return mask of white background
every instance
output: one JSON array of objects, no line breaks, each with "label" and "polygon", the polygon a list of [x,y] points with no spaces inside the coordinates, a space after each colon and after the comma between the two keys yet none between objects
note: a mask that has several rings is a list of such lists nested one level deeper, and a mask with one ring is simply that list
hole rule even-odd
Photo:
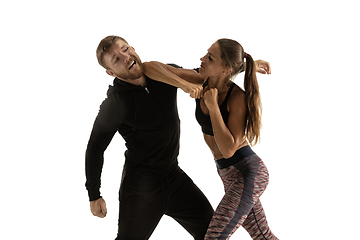
[{"label": "white background", "polygon": [[[95,50],[100,40],[107,35],[118,35],[123,37],[134,47],[143,61],[157,60],[166,63],[173,62],[187,68],[199,67],[201,58],[213,42],[224,37],[238,40],[255,59],[264,59],[271,63],[273,73],[269,76],[258,76],[263,105],[263,122],[262,141],[254,149],[264,161],[270,171],[270,184],[261,198],[271,229],[281,239],[358,239],[359,212],[358,175],[360,157],[358,153],[359,133],[359,60],[360,48],[358,2],[346,0],[340,1],[187,1],[67,1],[2,1],[0,5],[1,38],[0,43],[1,165],[0,169],[1,239],[114,239],[117,231],[118,205],[118,190],[124,158],[124,143],[120,135],[116,135],[106,152],[101,191],[108,205],[108,215],[104,220],[91,216],[85,185],[84,162],[85,150],[92,126],[101,102],[105,99],[108,86],[113,81],[98,64],[95,55]],[[194,118],[194,100],[179,90],[179,111],[182,122],[181,150],[179,160],[181,166],[202,190],[215,208],[223,194],[222,182],[217,175],[211,153],[204,143],[200,129]],[[164,217],[150,239],[192,239],[190,235],[172,219]],[[239,229],[231,239],[251,239],[243,229]],[[239,75],[235,81],[241,86],[244,75]]]}]

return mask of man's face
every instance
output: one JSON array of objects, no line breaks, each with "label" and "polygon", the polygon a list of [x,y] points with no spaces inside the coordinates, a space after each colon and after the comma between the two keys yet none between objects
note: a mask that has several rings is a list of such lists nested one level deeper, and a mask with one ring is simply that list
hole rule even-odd
[{"label": "man's face", "polygon": [[143,76],[143,66],[141,61],[139,57],[136,53],[134,48],[130,46],[126,43],[124,41],[118,40],[109,50],[104,56],[104,61],[106,65],[109,69],[106,70],[107,73],[112,76],[117,77],[124,80],[134,80],[138,79]]}]

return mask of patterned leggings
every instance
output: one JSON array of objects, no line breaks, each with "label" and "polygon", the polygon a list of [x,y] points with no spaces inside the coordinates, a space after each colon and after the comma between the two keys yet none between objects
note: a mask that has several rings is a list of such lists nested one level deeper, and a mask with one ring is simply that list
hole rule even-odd
[{"label": "patterned leggings", "polygon": [[253,152],[249,146],[247,146],[238,150],[231,159],[226,159],[216,160],[219,174],[223,182],[225,189],[225,194],[222,200],[216,210],[211,221],[204,240],[225,239],[229,239],[234,232],[242,225],[253,239],[269,239],[274,240],[278,239],[271,231],[267,223],[266,217],[259,198],[267,187],[268,181],[268,172],[262,160]]}]

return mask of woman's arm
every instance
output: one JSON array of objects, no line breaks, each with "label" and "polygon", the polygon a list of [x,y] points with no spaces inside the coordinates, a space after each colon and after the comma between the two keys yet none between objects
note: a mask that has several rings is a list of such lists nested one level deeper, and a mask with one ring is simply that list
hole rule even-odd
[{"label": "woman's arm", "polygon": [[256,65],[255,63],[256,68],[256,72],[258,72],[262,74],[271,74],[271,70],[270,63],[266,61],[262,60],[258,59],[260,60],[255,61]]},{"label": "woman's arm", "polygon": [[229,100],[230,109],[229,114],[228,122],[227,127],[223,119],[219,108],[218,101],[218,91],[215,87],[207,91],[204,95],[204,100],[209,112],[213,129],[214,137],[216,144],[218,147],[224,158],[230,158],[237,151],[240,146],[244,141],[246,122],[246,112],[245,95],[240,91],[234,92]]},{"label": "woman's arm", "polygon": [[175,68],[171,66],[160,63],[161,62],[152,61],[143,63],[144,67],[144,74],[150,78],[154,80],[166,83],[173,86],[181,88],[184,92],[189,93],[191,97],[196,98],[200,98],[202,91],[202,84],[204,81],[204,77],[194,71],[180,68]]}]

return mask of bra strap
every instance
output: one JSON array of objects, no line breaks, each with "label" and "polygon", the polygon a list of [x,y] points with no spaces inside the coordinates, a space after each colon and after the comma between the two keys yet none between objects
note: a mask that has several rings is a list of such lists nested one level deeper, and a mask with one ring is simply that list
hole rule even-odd
[{"label": "bra strap", "polygon": [[229,98],[232,91],[235,85],[235,83],[232,83],[232,84],[229,89],[224,101],[225,103],[228,101],[228,97]]}]

